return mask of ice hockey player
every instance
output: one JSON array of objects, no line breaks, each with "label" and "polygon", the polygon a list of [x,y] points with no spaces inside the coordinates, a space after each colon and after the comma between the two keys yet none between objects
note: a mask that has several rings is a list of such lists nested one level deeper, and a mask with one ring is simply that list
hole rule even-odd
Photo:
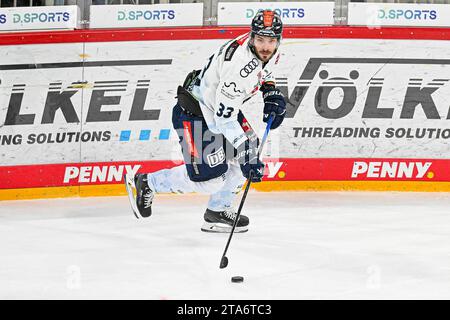
[{"label": "ice hockey player", "polygon": [[[173,109],[172,116],[173,125],[178,134],[183,154],[185,164],[151,173],[139,173],[129,180],[133,181],[136,189],[136,205],[141,217],[149,217],[152,213],[152,203],[155,193],[164,193],[171,192],[180,193],[197,192],[210,194],[201,230],[208,232],[230,232],[236,215],[233,205],[233,201],[252,172],[252,182],[259,182],[263,179],[264,164],[258,158],[258,139],[240,109],[246,101],[259,92],[262,92],[264,102],[263,113],[263,121],[267,122],[270,114],[274,112],[276,116],[270,129],[276,129],[283,121],[286,109],[284,97],[276,87],[272,71],[279,62],[280,53],[278,49],[281,41],[282,29],[282,21],[276,12],[268,10],[258,12],[252,20],[250,32],[227,42],[210,56],[204,68],[190,73],[182,86],[178,87],[177,95],[178,101]],[[234,232],[244,232],[248,230],[249,218],[241,214]]]}]

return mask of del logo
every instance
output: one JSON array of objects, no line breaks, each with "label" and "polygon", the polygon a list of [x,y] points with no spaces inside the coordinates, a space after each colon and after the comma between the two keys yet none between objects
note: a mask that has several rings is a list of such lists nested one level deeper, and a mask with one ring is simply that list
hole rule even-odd
[{"label": "del logo", "polygon": [[131,166],[133,165],[107,165],[105,166],[96,166],[66,167],[64,178],[64,182],[65,184],[73,182],[83,183],[106,182],[118,182],[122,181],[124,173],[135,175],[141,166],[137,165]]},{"label": "del logo", "polygon": [[[424,177],[427,173],[433,162],[393,161],[388,161],[384,162],[378,161],[371,162],[359,161],[355,161],[353,165],[352,173],[351,177],[354,178],[399,178],[420,179]],[[433,174],[429,171],[428,178],[432,178]]]}]

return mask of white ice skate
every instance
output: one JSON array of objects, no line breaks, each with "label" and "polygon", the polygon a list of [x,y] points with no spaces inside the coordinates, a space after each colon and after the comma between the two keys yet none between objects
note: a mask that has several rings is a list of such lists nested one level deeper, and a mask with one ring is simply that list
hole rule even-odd
[{"label": "white ice skate", "polygon": [[136,204],[136,187],[134,181],[134,177],[127,174],[125,174],[124,177],[124,181],[126,189],[130,203],[134,215],[139,219],[139,211]]}]

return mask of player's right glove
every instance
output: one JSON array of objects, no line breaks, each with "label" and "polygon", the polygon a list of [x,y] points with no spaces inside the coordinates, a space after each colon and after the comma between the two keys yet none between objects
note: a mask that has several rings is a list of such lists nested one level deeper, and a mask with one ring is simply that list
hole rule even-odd
[{"label": "player's right glove", "polygon": [[237,148],[237,153],[236,158],[240,164],[241,170],[245,178],[249,178],[251,170],[253,173],[251,181],[254,182],[261,182],[263,177],[264,169],[264,163],[259,159],[258,154],[258,147],[257,142],[252,142],[248,139]]}]

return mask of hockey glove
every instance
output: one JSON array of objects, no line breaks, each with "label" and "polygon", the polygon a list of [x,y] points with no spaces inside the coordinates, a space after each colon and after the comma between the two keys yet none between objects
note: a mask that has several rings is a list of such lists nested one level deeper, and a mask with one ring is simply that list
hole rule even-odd
[{"label": "hockey glove", "polygon": [[263,92],[264,108],[263,112],[264,114],[263,120],[266,124],[268,122],[270,114],[273,112],[275,114],[275,118],[273,121],[270,129],[275,129],[279,127],[283,121],[286,114],[286,103],[284,98],[282,94],[279,89],[275,88],[275,86],[271,85],[263,85],[260,90]]},{"label": "hockey glove", "polygon": [[259,160],[258,156],[258,152],[257,143],[253,143],[247,140],[239,146],[237,150],[237,154],[236,158],[240,164],[241,170],[245,178],[250,178],[250,172],[253,171],[251,182],[261,182],[263,177],[264,169],[264,163]]}]

